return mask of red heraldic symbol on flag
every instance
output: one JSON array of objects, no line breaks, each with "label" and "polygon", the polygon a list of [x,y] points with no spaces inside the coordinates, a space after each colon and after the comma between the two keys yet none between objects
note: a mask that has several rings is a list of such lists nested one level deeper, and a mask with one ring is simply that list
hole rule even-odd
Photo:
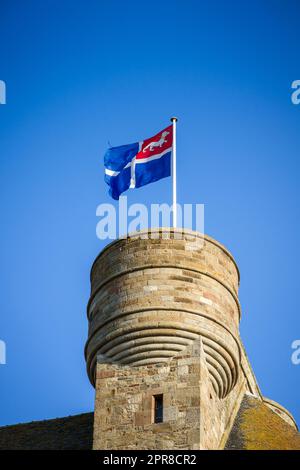
[{"label": "red heraldic symbol on flag", "polygon": [[141,149],[136,156],[136,160],[145,160],[145,163],[153,159],[159,158],[171,150],[172,146],[173,137],[172,130],[172,125],[166,128],[151,138],[147,139],[141,143]]},{"label": "red heraldic symbol on flag", "polygon": [[171,172],[171,155],[173,140],[172,124],[161,131],[154,136],[139,143],[139,150],[131,164],[131,173],[130,188],[137,188],[153,182],[165,177],[170,176]]}]

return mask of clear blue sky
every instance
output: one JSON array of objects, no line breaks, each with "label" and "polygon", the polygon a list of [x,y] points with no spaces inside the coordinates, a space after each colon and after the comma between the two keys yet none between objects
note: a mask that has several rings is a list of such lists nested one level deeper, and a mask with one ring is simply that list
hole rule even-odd
[{"label": "clear blue sky", "polygon": [[[7,366],[0,365],[0,425],[80,413],[93,409],[94,392],[87,379],[83,351],[87,333],[86,306],[89,295],[89,271],[93,260],[105,244],[96,238],[96,206],[102,202],[110,202],[103,178],[103,156],[109,139],[113,146],[130,143],[150,136],[169,124],[170,115],[178,115],[178,198],[180,203],[205,203],[205,231],[227,246],[236,258],[241,271],[242,337],[263,394],[285,405],[300,423],[300,367],[291,364],[291,342],[300,338],[299,290],[299,143],[300,107],[291,104],[291,82],[300,78],[299,45],[300,41],[299,2],[278,0],[236,1],[137,1],[1,0],[0,77],[7,85],[7,104],[0,106],[1,297],[0,338],[7,342]],[[129,193],[129,202],[170,202],[172,181],[167,179]]]}]

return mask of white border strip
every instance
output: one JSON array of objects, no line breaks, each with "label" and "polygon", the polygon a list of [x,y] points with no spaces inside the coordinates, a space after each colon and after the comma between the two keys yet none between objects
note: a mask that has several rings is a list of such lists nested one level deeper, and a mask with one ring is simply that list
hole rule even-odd
[{"label": "white border strip", "polygon": [[[130,167],[131,167],[133,161],[134,161],[134,165],[139,164],[150,162],[150,161],[158,159],[162,157],[167,153],[171,152],[172,148],[172,146],[170,147],[159,154],[153,155],[153,156],[141,159],[136,159],[136,156],[133,157],[132,161],[126,164],[126,165],[123,169],[119,171],[115,171],[108,169],[105,168],[105,174],[111,177],[114,177],[119,175],[121,171]],[[141,148],[143,142],[139,142],[139,147]]]},{"label": "white border strip", "polygon": [[170,147],[162,152],[162,153],[155,155],[154,155],[151,157],[140,159],[136,159],[136,164],[141,163],[146,163],[153,160],[158,159],[162,157],[167,153],[171,152],[172,148],[172,146]]}]

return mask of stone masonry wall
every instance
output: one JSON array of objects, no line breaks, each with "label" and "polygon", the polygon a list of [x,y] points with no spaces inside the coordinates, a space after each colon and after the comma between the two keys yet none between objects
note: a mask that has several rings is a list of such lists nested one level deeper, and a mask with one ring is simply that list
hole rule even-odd
[{"label": "stone masonry wall", "polygon": [[[189,230],[184,230],[182,238],[177,237],[179,229],[156,229],[154,239],[148,231],[136,233],[108,245],[95,260],[91,272],[91,295],[88,305],[89,334],[85,350],[88,374],[91,382],[96,388],[94,432],[94,449],[224,449],[245,393],[251,393],[259,402],[263,399],[239,336],[239,325],[241,310],[238,298],[239,272],[232,256],[224,246],[211,238]],[[153,423],[153,395],[164,394],[164,423]],[[280,406],[268,401],[267,405],[288,422],[293,420]]]},{"label": "stone masonry wall", "polygon": [[[97,363],[97,373],[94,430],[94,449],[223,449],[243,398],[248,389],[245,376],[241,374],[237,384],[225,399],[220,399],[213,388],[207,366],[201,338],[200,337],[182,352],[177,354],[166,364],[157,364],[135,367],[104,363]],[[152,396],[163,393],[164,410],[163,423],[154,424],[152,412]]]},{"label": "stone masonry wall", "polygon": [[87,362],[87,370],[91,381],[95,386],[95,373],[97,357],[102,356],[104,361],[127,365],[139,366],[165,362],[182,351],[201,335],[211,381],[218,397],[225,397],[233,388],[238,379],[241,357],[241,350],[238,331],[240,315],[240,307],[237,295],[239,278],[238,270],[230,253],[221,245],[211,238],[185,229],[181,239],[177,239],[178,232],[172,228],[171,233],[166,233],[166,229],[159,229],[157,233],[158,238],[152,239],[147,232],[130,235],[127,239],[118,240],[104,249],[94,263],[91,273],[91,297],[88,305],[89,335],[85,350]]},{"label": "stone masonry wall", "polygon": [[[103,363],[97,363],[97,377],[94,430],[94,449],[199,449],[200,445],[200,363],[199,358],[201,345],[199,340],[171,360],[169,364],[154,364],[138,367],[134,367]],[[163,423],[153,424],[152,419],[152,396],[163,393],[164,410]]]}]

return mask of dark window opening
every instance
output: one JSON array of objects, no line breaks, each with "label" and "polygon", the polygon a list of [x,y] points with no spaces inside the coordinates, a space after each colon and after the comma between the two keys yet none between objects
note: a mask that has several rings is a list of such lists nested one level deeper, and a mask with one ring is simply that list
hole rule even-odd
[{"label": "dark window opening", "polygon": [[163,394],[158,394],[160,395],[154,395],[153,398],[153,422],[156,423],[162,423],[163,421]]}]

